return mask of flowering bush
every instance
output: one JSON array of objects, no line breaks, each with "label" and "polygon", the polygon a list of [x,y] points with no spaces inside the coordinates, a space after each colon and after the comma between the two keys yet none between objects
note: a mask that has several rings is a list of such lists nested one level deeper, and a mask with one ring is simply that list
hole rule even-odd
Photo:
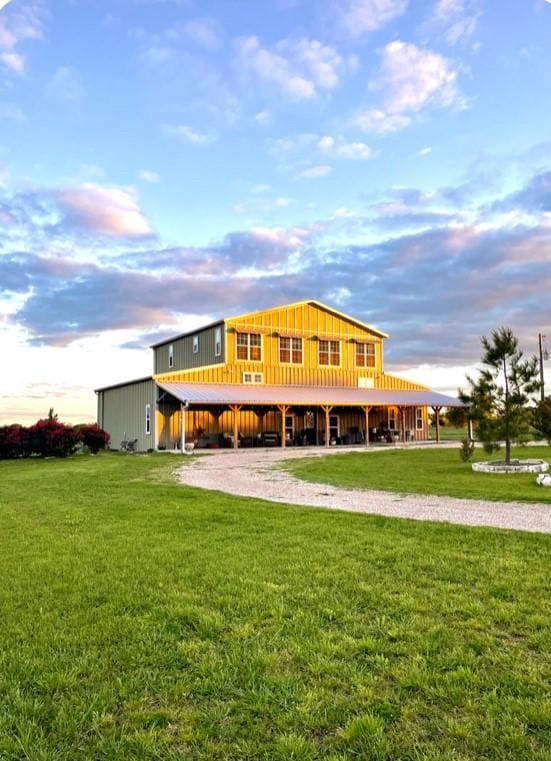
[{"label": "flowering bush", "polygon": [[48,456],[53,457],[65,457],[74,452],[79,440],[78,434],[73,427],[64,424],[58,421],[56,417],[51,415],[46,419],[40,420],[28,429],[30,451],[44,457]]},{"label": "flowering bush", "polygon": [[92,454],[96,454],[101,450],[106,448],[110,440],[110,435],[96,424],[87,425],[79,426],[78,431],[80,439],[84,445],[89,449]]},{"label": "flowering bush", "polygon": [[12,459],[20,457],[26,457],[30,455],[28,429],[20,425],[14,424],[0,427],[0,459]]}]

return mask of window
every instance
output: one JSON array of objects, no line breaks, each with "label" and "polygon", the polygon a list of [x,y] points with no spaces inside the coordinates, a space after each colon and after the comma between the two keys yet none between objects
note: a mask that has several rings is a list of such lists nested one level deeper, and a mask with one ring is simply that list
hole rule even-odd
[{"label": "window", "polygon": [[329,415],[329,432],[330,442],[334,441],[336,442],[339,437],[339,415]]},{"label": "window", "polygon": [[151,433],[151,405],[146,403],[145,408],[145,431],[146,435],[150,435]]},{"label": "window", "polygon": [[417,407],[419,408],[416,408],[416,429],[419,430],[423,430],[423,412],[422,408]]},{"label": "window", "polygon": [[390,409],[389,407],[388,412],[388,426],[389,430],[393,431],[396,430],[396,410],[394,409]]},{"label": "window", "polygon": [[222,351],[221,350],[222,336],[222,332],[221,327],[216,327],[214,332],[215,356],[217,357],[221,356]]},{"label": "window", "polygon": [[292,441],[294,437],[294,415],[285,415],[285,436],[287,441]]},{"label": "window", "polygon": [[248,384],[258,384],[263,383],[263,373],[257,373],[245,372],[242,376],[243,383]]},{"label": "window", "polygon": [[200,336],[197,335],[193,336],[193,353],[196,354],[199,352],[199,337]]},{"label": "window", "polygon": [[168,349],[168,365],[171,369],[174,365],[174,349],[173,344],[169,344]]},{"label": "window", "polygon": [[237,360],[261,361],[262,357],[261,346],[261,335],[254,333],[242,333],[238,332],[236,344],[237,350]]},{"label": "window", "polygon": [[319,365],[323,365],[340,366],[340,341],[324,340],[320,340],[318,348],[318,361]]},{"label": "window", "polygon": [[356,342],[356,367],[375,367],[375,343],[360,342]]},{"label": "window", "polygon": [[303,349],[302,348],[302,338],[287,337],[281,336],[279,339],[279,359],[280,363],[291,364],[302,364]]}]

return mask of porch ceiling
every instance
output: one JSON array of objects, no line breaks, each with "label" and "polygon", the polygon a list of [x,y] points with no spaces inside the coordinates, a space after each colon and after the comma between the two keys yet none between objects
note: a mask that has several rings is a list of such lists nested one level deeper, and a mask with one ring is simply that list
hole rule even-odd
[{"label": "porch ceiling", "polygon": [[313,386],[301,386],[257,385],[157,382],[157,386],[182,402],[187,402],[191,405],[260,405],[317,406],[321,405],[342,406],[360,406],[364,405],[379,406],[407,406],[458,407],[463,406],[458,399],[431,391],[415,391]]}]

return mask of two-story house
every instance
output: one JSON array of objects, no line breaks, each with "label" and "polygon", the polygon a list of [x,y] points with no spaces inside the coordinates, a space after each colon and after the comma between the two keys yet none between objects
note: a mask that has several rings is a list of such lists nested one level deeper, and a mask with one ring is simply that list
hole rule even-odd
[{"label": "two-story house", "polygon": [[137,439],[137,450],[181,448],[188,441],[200,447],[319,444],[368,444],[372,441],[423,440],[428,438],[428,408],[438,413],[442,407],[461,405],[456,399],[433,392],[427,387],[384,373],[384,347],[385,333],[319,302],[309,300],[219,320],[200,329],[169,338],[152,346],[154,370],[150,377],[98,389],[98,424],[110,433],[113,449],[124,439]]}]

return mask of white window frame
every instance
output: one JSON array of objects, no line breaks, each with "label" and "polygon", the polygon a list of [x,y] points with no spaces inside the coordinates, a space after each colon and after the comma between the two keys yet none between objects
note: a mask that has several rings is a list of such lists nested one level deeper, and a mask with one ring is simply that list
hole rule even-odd
[{"label": "white window frame", "polygon": [[194,335],[193,338],[193,354],[198,354],[199,352],[199,335]]},{"label": "white window frame", "polygon": [[148,403],[145,406],[145,434],[147,435],[151,435],[151,405],[152,404]]},{"label": "white window frame", "polygon": [[[253,332],[237,331],[236,334],[235,350],[236,356],[236,361],[262,362],[262,355],[263,351],[261,334]],[[251,359],[251,350],[259,348],[259,359]],[[251,346],[251,336],[259,337],[259,344]],[[240,348],[246,348],[246,357],[239,357],[238,354]],[[239,336],[246,336],[246,343],[239,344]]]},{"label": "white window frame", "polygon": [[168,367],[173,369],[174,365],[174,346],[172,343],[168,345]]},{"label": "white window frame", "polygon": [[[322,367],[340,367],[341,363],[341,349],[339,340],[329,339],[319,339],[318,344],[318,365]],[[327,354],[327,363],[323,363],[320,358],[322,354]],[[332,357],[334,354],[338,354],[338,362],[336,363],[332,362]],[[322,345],[324,345],[327,344],[327,351],[322,351]],[[333,351],[335,343],[337,346],[337,352]]]},{"label": "white window frame", "polygon": [[[374,368],[376,363],[376,351],[374,342],[366,341],[357,341],[355,349],[355,367]],[[372,347],[370,351],[368,351],[368,347]],[[367,360],[371,360],[371,365]],[[361,362],[358,361],[360,358]]]},{"label": "white window frame", "polygon": [[215,357],[220,357],[222,353],[222,331],[221,327],[216,327],[214,334],[214,351]]},{"label": "white window frame", "polygon": [[263,373],[248,371],[242,373],[242,382],[247,385],[252,384],[263,384]]},{"label": "white window frame", "polygon": [[[302,337],[290,336],[279,336],[279,363],[282,364],[299,366],[303,364],[303,341]],[[287,361],[282,359],[282,351],[289,351],[289,360]],[[294,361],[294,354],[300,352],[300,361]],[[288,347],[283,347],[281,342],[289,342]],[[297,344],[301,348],[295,348]]]},{"label": "white window frame", "polygon": [[421,407],[416,407],[415,410],[415,416],[416,430],[418,431],[422,431],[424,426],[423,415],[423,408]]}]

